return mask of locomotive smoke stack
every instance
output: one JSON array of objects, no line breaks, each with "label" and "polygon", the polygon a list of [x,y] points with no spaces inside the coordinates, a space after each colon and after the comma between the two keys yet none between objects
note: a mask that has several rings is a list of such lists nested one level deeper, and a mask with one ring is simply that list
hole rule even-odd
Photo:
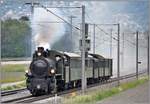
[{"label": "locomotive smoke stack", "polygon": [[44,47],[38,47],[37,50],[40,51],[44,51]]},{"label": "locomotive smoke stack", "polygon": [[36,47],[38,50],[38,47],[43,47],[45,49],[51,49],[50,44],[48,43],[41,43],[43,42],[39,43]]}]

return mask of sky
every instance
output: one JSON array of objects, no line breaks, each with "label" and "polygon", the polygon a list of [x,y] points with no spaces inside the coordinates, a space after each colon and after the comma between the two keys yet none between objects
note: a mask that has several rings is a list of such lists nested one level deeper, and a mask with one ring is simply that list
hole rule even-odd
[{"label": "sky", "polygon": [[[99,1],[85,2],[80,2],[76,1],[74,2],[70,2],[71,5],[75,5],[79,4],[79,5],[83,4],[87,4],[87,5],[86,9],[88,10],[90,8],[95,8],[99,9],[104,8],[102,11],[102,12],[105,11],[109,13],[104,15],[104,16],[107,15],[112,18],[112,16],[111,15],[113,14],[113,15],[121,13],[127,14],[131,16],[131,18],[143,27],[145,28],[148,24],[148,0],[139,0],[137,1],[124,1],[116,2],[118,1],[113,2],[109,1],[108,2],[102,1],[101,2]],[[0,0],[0,17],[3,17],[4,15],[13,13],[17,15],[29,15],[30,13],[30,7],[26,5],[24,5],[25,2],[29,2],[32,0]],[[55,4],[55,3],[59,5],[63,5],[63,3],[61,2],[49,2],[49,0],[42,0],[45,2],[43,2],[39,0],[34,0],[40,2],[43,4],[47,3],[48,4]],[[98,6],[97,3],[99,4],[103,4],[103,6],[101,7]],[[99,14],[94,14],[97,15],[101,15],[100,11]],[[106,4],[106,8],[104,7]],[[67,2],[66,3],[67,5]],[[102,14],[103,16],[103,13]]]}]

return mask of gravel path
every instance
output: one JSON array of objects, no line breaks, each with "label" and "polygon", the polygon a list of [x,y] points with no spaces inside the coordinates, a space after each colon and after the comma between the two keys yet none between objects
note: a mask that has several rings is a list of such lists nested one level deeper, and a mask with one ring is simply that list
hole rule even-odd
[{"label": "gravel path", "polygon": [[148,82],[145,83],[145,84],[135,87],[137,88],[131,89],[130,89],[114,96],[101,101],[96,103],[97,104],[150,104],[149,100],[150,96],[149,95],[150,87]]}]

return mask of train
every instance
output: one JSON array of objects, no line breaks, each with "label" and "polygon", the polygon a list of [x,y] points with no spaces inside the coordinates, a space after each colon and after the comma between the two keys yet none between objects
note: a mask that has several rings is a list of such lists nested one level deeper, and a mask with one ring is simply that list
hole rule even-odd
[{"label": "train", "polygon": [[[26,77],[26,86],[27,88],[33,96],[41,95],[46,94],[55,93],[59,91],[69,90],[70,89],[74,88],[81,87],[82,71],[82,64],[81,55],[76,53],[64,52],[62,52],[54,50],[50,50],[46,49],[46,50],[42,47],[38,47],[38,49],[34,52],[32,60],[28,70],[27,70],[25,75]],[[86,70],[87,85],[98,83],[105,81],[111,78],[113,69],[112,68],[112,59],[104,58],[103,56],[96,54],[89,53],[88,56],[85,61]]]}]

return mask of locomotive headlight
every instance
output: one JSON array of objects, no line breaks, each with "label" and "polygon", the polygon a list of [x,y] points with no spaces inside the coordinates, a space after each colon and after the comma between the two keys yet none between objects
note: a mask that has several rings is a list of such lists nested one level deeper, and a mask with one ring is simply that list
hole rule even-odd
[{"label": "locomotive headlight", "polygon": [[25,73],[29,75],[31,75],[31,71],[29,70],[25,70]]},{"label": "locomotive headlight", "polygon": [[54,74],[55,72],[55,70],[53,69],[51,69],[51,73]]},{"label": "locomotive headlight", "polygon": [[25,69],[25,73],[28,73],[30,71],[26,70]]},{"label": "locomotive headlight", "polygon": [[42,87],[39,85],[37,85],[37,89],[40,89]]},{"label": "locomotive headlight", "polygon": [[36,54],[39,56],[41,56],[41,53],[39,52]]}]

